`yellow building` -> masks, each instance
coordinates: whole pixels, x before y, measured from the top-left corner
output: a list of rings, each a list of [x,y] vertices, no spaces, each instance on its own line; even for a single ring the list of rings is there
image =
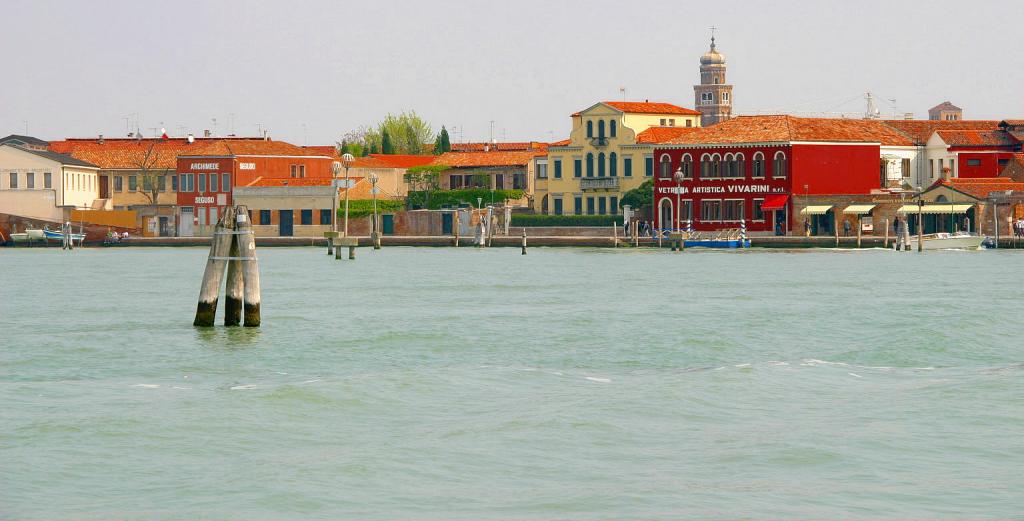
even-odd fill
[[[569,139],[549,146],[547,155],[535,158],[535,186],[534,211],[544,214],[589,215],[619,214],[619,201],[624,193],[653,178],[654,170],[653,150],[655,144],[672,139],[700,125],[700,112],[666,103],[605,101],[572,115],[572,128]]]

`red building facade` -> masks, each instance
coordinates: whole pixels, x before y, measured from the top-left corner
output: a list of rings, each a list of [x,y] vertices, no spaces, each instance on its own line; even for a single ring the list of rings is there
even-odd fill
[[[829,195],[867,195],[882,189],[883,183],[879,170],[882,142],[906,140],[901,136],[887,136],[888,132],[880,123],[856,120],[833,120],[771,116],[743,116],[711,127],[697,129],[655,149],[656,172],[654,190],[655,226],[660,229],[691,229],[697,231],[709,231],[740,227],[743,222],[748,231],[786,233],[793,232],[802,221],[794,212],[793,198]],[[676,180],[676,172],[682,172],[682,180]]]

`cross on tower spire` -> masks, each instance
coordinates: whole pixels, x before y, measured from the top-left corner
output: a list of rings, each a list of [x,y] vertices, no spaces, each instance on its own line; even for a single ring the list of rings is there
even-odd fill
[[[718,29],[714,26],[710,26],[711,34],[711,50],[715,50],[715,30]]]

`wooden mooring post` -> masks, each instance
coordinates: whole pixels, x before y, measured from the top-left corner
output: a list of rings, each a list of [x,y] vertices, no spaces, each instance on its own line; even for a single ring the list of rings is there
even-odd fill
[[[522,234],[521,255],[526,255],[527,253],[527,239],[525,227],[523,228]]]
[[[225,298],[225,326],[237,326],[242,320],[240,315],[244,315],[244,327],[257,327],[261,324],[260,309],[260,284],[254,237],[245,205],[226,209],[215,227],[198,301],[196,314],[193,324],[199,327],[214,326],[220,287],[226,267],[228,272]]]

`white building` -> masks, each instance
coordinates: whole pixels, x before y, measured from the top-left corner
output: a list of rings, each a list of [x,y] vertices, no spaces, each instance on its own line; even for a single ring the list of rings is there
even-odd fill
[[[66,220],[66,211],[74,209],[90,209],[99,195],[99,167],[69,156],[48,151],[31,149],[10,145],[0,145],[0,212],[23,217],[58,222]]]

